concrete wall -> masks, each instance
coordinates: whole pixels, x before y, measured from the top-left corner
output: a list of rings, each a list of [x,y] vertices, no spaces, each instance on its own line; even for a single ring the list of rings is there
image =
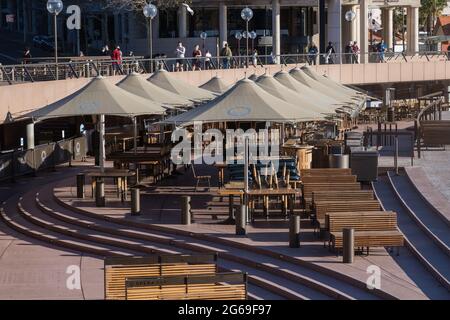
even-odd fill
[[[433,81],[450,79],[450,62],[438,60],[428,62],[420,60],[415,62],[401,63],[346,64],[336,65],[321,65],[314,67],[322,74],[326,74],[331,78],[344,84],[360,85],[403,82]],[[19,115],[54,102],[76,91],[89,82],[90,78],[29,83],[0,86],[0,123],[4,122],[8,109],[15,117]],[[246,69],[212,70],[174,73],[171,75],[194,85],[201,85],[216,75],[220,75],[227,83],[231,84],[245,76],[249,76],[254,73],[260,75],[267,71],[270,75],[277,72],[283,67],[279,65],[269,65],[264,68],[260,67]],[[122,75],[107,78],[115,83],[122,79]],[[292,65],[284,68],[288,70],[296,66]]]

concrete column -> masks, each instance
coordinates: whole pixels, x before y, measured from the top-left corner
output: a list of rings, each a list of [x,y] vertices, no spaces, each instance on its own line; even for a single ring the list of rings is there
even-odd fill
[[[116,46],[118,44],[120,39],[119,37],[120,33],[119,26],[119,20],[120,18],[118,14],[116,12],[114,15],[114,41]],[[110,50],[114,50],[114,48],[110,48]]]
[[[319,43],[315,43],[318,47],[320,53],[324,53],[326,46],[326,33],[327,31],[325,25],[326,20],[325,11],[325,0],[319,0],[318,14],[317,18],[318,26],[318,31]]]
[[[337,53],[341,52],[342,45],[341,30],[342,32],[341,18],[342,14],[341,5],[341,0],[328,0],[327,21],[328,22],[327,27],[328,31],[327,34],[328,42],[332,42],[334,46]],[[336,62],[339,63],[340,57],[339,55]]]
[[[180,6],[178,12],[178,28],[179,38],[186,38],[187,36],[187,18],[186,13],[187,15],[186,7],[184,6]]]
[[[223,46],[224,42],[228,40],[227,19],[227,6],[223,3],[225,2],[220,2],[219,7],[219,47],[220,45],[219,51]]]
[[[26,125],[26,137],[27,149],[34,149],[35,147],[34,123],[33,122]]]
[[[369,49],[368,26],[368,8],[369,0],[361,0],[360,3],[360,38],[359,45],[361,53],[360,56],[360,63],[368,63],[368,55],[367,53]]]
[[[382,21],[383,35],[383,39],[385,42],[388,49],[394,48],[393,33],[393,8],[383,8],[382,11]]]
[[[407,46],[407,50],[409,54],[412,54],[419,51],[419,43],[418,39],[419,33],[419,8],[417,7],[408,7],[407,10]]]
[[[279,55],[281,54],[281,45],[280,41],[281,36],[280,25],[280,5],[279,0],[272,0],[272,26],[273,48],[273,53],[276,57],[275,61],[278,65],[280,63],[280,59]]]
[[[345,46],[351,41],[355,41],[357,38],[357,22],[359,18],[357,14],[354,19],[351,21],[346,21],[345,16],[346,12],[351,11],[357,13],[357,11],[356,6],[343,6],[342,9],[342,28],[341,41],[342,41],[340,50],[344,53]]]

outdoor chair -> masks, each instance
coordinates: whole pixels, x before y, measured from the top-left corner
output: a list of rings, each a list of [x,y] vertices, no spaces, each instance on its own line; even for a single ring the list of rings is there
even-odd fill
[[[211,179],[211,175],[197,175],[195,171],[194,164],[192,164],[191,167],[193,175],[196,180],[196,184],[195,189],[196,192],[200,183],[200,181],[207,181],[208,185],[208,191],[211,187],[210,181]]]

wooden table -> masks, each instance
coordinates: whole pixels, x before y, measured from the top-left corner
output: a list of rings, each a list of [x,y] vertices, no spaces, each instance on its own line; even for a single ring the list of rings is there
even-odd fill
[[[226,169],[228,165],[224,163],[216,163],[215,162],[214,167],[216,167],[218,171],[218,173],[219,189],[223,188],[225,184],[224,181],[224,173],[225,167]]]
[[[228,196],[229,200],[229,219],[228,217],[229,222],[235,221],[234,220],[234,214],[233,209],[234,201],[234,197],[237,196],[240,198],[240,202],[242,205],[244,198],[243,200],[244,192],[244,184],[239,182],[240,183],[233,183],[225,184],[222,188],[218,190],[218,194],[221,198],[225,196]]]
[[[252,221],[254,214],[254,200],[262,197],[264,202],[264,210],[266,215],[266,219],[270,218],[269,217],[269,208],[268,201],[270,197],[277,197],[282,198],[283,205],[282,208],[282,212],[285,216],[286,219],[288,215],[288,208],[289,206],[290,213],[294,214],[295,203],[297,195],[301,195],[301,191],[297,189],[286,188],[276,189],[272,189],[268,188],[266,189],[256,189],[248,191],[249,202],[250,202],[249,206],[252,210]]]
[[[101,179],[108,178],[113,178],[115,182],[117,179],[117,197],[120,197],[122,202],[127,201],[127,194],[128,184],[127,179],[130,177],[135,175],[135,173],[128,170],[107,168],[105,172],[95,171],[86,172],[86,176],[91,178],[92,197],[95,198],[95,190],[97,181]]]

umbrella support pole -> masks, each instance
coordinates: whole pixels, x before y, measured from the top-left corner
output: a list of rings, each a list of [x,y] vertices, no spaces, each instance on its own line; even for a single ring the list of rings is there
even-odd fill
[[[99,154],[100,157],[99,162],[101,172],[104,172],[105,168],[105,115],[103,114],[99,116],[99,141],[99,149],[100,147]]]

